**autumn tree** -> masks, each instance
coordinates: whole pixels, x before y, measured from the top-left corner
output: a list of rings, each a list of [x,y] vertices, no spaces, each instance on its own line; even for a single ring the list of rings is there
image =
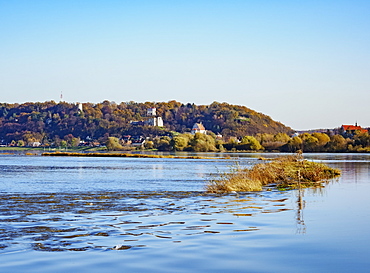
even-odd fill
[[[370,146],[370,136],[368,132],[363,132],[356,134],[354,137],[354,142],[356,146],[362,146],[363,148],[368,147]]]
[[[106,141],[105,135],[113,136],[118,138],[124,134],[135,135],[142,135],[146,137],[164,136],[171,131],[176,131],[182,133],[190,132],[194,123],[201,121],[209,132],[220,133],[227,137],[231,136],[242,137],[246,135],[254,136],[259,133],[271,134],[286,133],[291,133],[292,129],[274,121],[269,117],[243,106],[215,102],[210,105],[196,105],[192,103],[184,104],[176,101],[162,102],[147,102],[143,103],[129,102],[116,103],[107,100],[100,103],[83,103],[83,111],[74,103],[48,101],[44,102],[17,104],[0,103],[0,141],[9,143],[12,139],[16,141],[22,139],[26,143],[31,141],[29,136],[27,140],[21,137],[29,132],[41,134],[41,138],[33,136],[37,141],[50,140],[50,143],[57,135],[60,140],[64,140],[64,136],[71,134],[75,137],[84,140],[88,137],[92,139]],[[130,121],[145,122],[147,111],[151,107],[157,107],[157,116],[164,118],[165,128],[159,128],[151,126],[133,126]],[[69,140],[68,145],[73,145]]]
[[[25,144],[23,140],[18,140],[16,145],[19,147],[21,147],[25,146]]]
[[[189,145],[189,143],[193,138],[194,137],[190,134],[180,134],[182,135],[175,136],[172,138],[171,143],[172,146],[175,151],[182,151],[186,149]]]
[[[256,138],[252,136],[244,136],[242,139],[241,143],[238,146],[237,144],[237,149],[240,150],[252,150],[256,151],[264,149],[263,148],[262,146]]]
[[[279,133],[275,135],[269,134],[257,134],[256,138],[264,148],[265,149],[269,151],[271,151],[278,150],[290,140],[290,138],[287,134],[283,133]]]
[[[123,148],[123,147],[120,143],[119,139],[115,137],[108,137],[108,139],[106,143],[106,146],[109,151],[122,150]]]
[[[172,147],[170,143],[171,142],[171,138],[168,136],[163,136],[159,138],[156,138],[154,143],[156,148],[160,151],[170,151]]]
[[[342,152],[346,151],[347,147],[347,140],[341,135],[333,135],[327,145],[328,145],[328,147],[329,151],[336,152]]]
[[[194,137],[193,138],[190,142],[191,147],[193,151],[198,152],[212,152],[217,151],[217,148],[215,146],[215,140],[212,136],[200,133],[195,133]]]
[[[315,151],[318,145],[318,139],[314,137],[309,133],[304,133],[298,136],[301,138],[303,146],[303,151],[308,152],[310,152]]]
[[[302,150],[303,147],[302,146],[303,142],[301,138],[297,136],[291,138],[286,144],[281,147],[281,150],[284,152],[296,152],[300,150]]]
[[[330,141],[330,137],[325,133],[324,133],[314,132],[316,133],[312,133],[312,137],[314,137],[318,140],[317,145],[315,150],[318,151],[325,151],[326,147],[325,149],[326,144]]]

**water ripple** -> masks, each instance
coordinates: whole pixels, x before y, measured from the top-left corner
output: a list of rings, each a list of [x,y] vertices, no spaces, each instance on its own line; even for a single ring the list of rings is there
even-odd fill
[[[34,194],[0,194],[1,252],[14,251],[22,249],[53,252],[58,251],[119,250],[128,250],[152,247],[163,241],[174,243],[179,243],[192,236],[204,236],[258,231],[261,227],[256,226],[255,215],[267,213],[276,213],[290,210],[286,197],[287,193],[272,192],[222,196],[205,194],[204,192],[141,192],[52,193]]]

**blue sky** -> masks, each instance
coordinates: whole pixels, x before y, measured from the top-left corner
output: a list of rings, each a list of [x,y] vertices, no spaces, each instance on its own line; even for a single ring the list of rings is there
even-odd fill
[[[134,101],[163,101],[176,100],[184,103],[209,104],[215,101],[247,106],[295,129],[332,128],[357,122],[363,126],[370,126],[370,15],[370,1],[263,1],[259,0],[249,1],[194,0],[182,1],[142,1],[86,0],[42,1],[0,0],[0,102],[59,101],[61,91],[64,99],[69,102]]]

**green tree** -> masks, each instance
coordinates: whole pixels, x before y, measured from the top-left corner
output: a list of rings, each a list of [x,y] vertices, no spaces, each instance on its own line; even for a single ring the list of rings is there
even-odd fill
[[[171,141],[171,144],[174,150],[178,151],[182,151],[186,149],[193,138],[193,135],[186,133],[187,134],[182,134],[174,136]]]
[[[144,147],[147,149],[153,149],[154,147],[154,142],[150,140],[146,141],[145,140]]]
[[[303,144],[303,151],[309,152],[316,151],[316,150],[318,146],[319,140],[315,137],[308,133],[304,133],[299,136],[302,140]]]
[[[174,150],[179,151],[183,151],[188,145],[189,139],[185,137],[181,136],[176,136],[172,139],[171,143],[173,147]]]
[[[368,132],[360,132],[354,136],[355,145],[361,145],[363,148],[368,147],[370,146],[370,136]]]
[[[159,141],[157,141],[156,146],[159,151],[169,151],[171,150],[171,146],[170,141],[171,143],[171,138],[167,136],[164,136],[159,138]]]
[[[23,140],[18,140],[17,142],[17,146],[20,147],[26,146],[25,145],[25,144]]]
[[[60,145],[62,148],[66,148],[67,146],[67,141],[63,140],[61,142],[60,140]]]
[[[315,132],[316,133],[312,133],[312,136],[318,139],[318,144],[323,147],[324,146],[330,141],[330,137],[325,133],[321,133]]]
[[[205,134],[197,133],[194,136],[194,137],[190,142],[191,147],[193,151],[198,152],[202,152],[217,151],[217,149],[215,146],[215,139],[211,136]]]
[[[71,145],[72,147],[76,147],[79,146],[80,142],[80,138],[73,137],[71,140]]]
[[[264,149],[263,148],[262,146],[256,138],[252,136],[243,136],[241,143],[236,147],[240,150],[252,150],[256,151]]]
[[[122,150],[123,148],[123,147],[120,143],[119,139],[115,137],[108,137],[108,139],[106,143],[106,146],[109,151]]]
[[[317,141],[315,145],[313,145],[312,150],[313,151],[326,151],[326,146],[329,141],[330,141],[330,137],[325,133],[324,133],[314,132],[316,133],[312,133],[312,137],[317,139]]]
[[[264,148],[265,149],[269,151],[271,151],[278,150],[290,140],[290,138],[287,134],[283,133],[279,133],[275,135],[269,134],[257,134],[257,136],[256,138]]]
[[[225,143],[223,145],[226,150],[236,150],[237,145],[239,144],[237,139],[234,137],[231,138]]]
[[[284,144],[288,142],[290,139],[290,137],[285,133],[279,133],[274,136],[274,141],[284,143]]]
[[[301,138],[297,136],[296,136],[292,138],[286,144],[281,147],[281,150],[285,152],[296,152],[300,150],[302,150],[302,144],[303,142]]]
[[[347,149],[347,140],[341,135],[333,135],[328,143],[328,147],[329,151],[336,152],[345,152]]]
[[[218,148],[219,152],[225,152],[226,150],[223,145],[222,143],[221,143],[217,145],[217,150]]]

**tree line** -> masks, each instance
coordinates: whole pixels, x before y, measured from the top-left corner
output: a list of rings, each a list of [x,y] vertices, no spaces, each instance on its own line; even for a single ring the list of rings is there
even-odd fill
[[[34,143],[41,143],[42,145],[57,146],[61,145],[74,146],[82,140],[104,143],[111,137],[120,138],[124,135],[140,136],[153,138],[157,136],[171,136],[173,132],[184,133],[189,133],[194,123],[201,122],[208,131],[228,137],[242,137],[246,135],[255,135],[259,133],[267,133],[274,134],[281,133],[292,134],[293,130],[279,122],[274,121],[268,116],[243,106],[215,102],[209,105],[197,105],[190,103],[184,104],[176,101],[162,102],[150,102],[138,103],[133,101],[117,103],[109,101],[104,101],[100,103],[82,103],[82,112],[77,103],[47,101],[45,102],[31,102],[19,104],[0,103],[0,143],[5,144],[12,144],[22,146],[30,146]],[[157,127],[135,122],[147,119],[147,108],[156,107],[157,116],[162,117],[164,123],[164,127]]]
[[[324,133],[316,132],[311,134],[305,133],[298,135],[290,136],[284,133],[272,134],[260,133],[253,136],[245,136],[241,138],[232,137],[227,140],[219,137],[215,134],[211,132],[207,134],[198,133],[194,134],[185,133],[181,134],[177,133],[172,136],[158,136],[154,138],[148,138],[143,143],[142,149],[156,149],[160,151],[178,151],[201,152],[249,151],[260,152],[266,151],[269,152],[321,152],[370,152],[370,136],[368,132],[357,132],[354,134],[341,133],[343,134]],[[124,141],[114,137],[109,137],[107,144],[108,150],[123,150],[130,149],[130,146],[126,146]]]
[[[106,101],[99,103],[82,103],[82,109],[75,103],[47,101],[16,104],[0,103],[0,144],[16,146],[31,146],[35,143],[48,147],[74,147],[86,143],[107,145],[108,149],[127,149],[127,143],[123,137],[128,135],[145,139],[144,148],[165,151],[269,151],[292,152],[300,151],[307,152],[370,152],[370,138],[368,132],[345,132],[340,130],[323,133],[305,133],[298,135],[293,135],[294,131],[281,123],[273,120],[268,116],[250,109],[244,106],[214,102],[209,105],[184,104],[176,101],[162,102],[122,102],[118,104],[114,102]],[[165,123],[163,127],[151,126],[138,122],[147,119],[147,109],[156,107],[157,116],[162,117]],[[202,123],[207,130],[208,134],[190,134],[193,123]]]

